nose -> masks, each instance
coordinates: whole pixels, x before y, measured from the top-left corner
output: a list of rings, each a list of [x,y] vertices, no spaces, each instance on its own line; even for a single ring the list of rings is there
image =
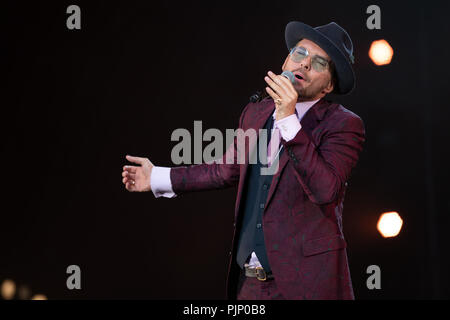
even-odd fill
[[[307,57],[303,59],[300,63],[300,66],[304,69],[308,71],[310,70],[311,66],[311,58],[312,57],[308,56]]]

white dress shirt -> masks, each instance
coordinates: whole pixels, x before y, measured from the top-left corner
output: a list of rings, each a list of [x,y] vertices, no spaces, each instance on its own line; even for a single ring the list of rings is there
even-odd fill
[[[293,114],[289,116],[274,122],[274,128],[278,128],[280,131],[281,137],[286,141],[293,139],[301,129],[300,121],[309,109],[319,100],[312,101],[300,102],[296,104],[295,109],[296,107],[297,114]],[[162,167],[154,166],[151,175],[150,179],[152,191],[155,197],[165,197],[169,198],[176,197],[176,195],[173,191],[170,176],[171,167]],[[261,266],[255,253],[253,251],[248,265],[251,267]],[[275,110],[272,116],[275,120]]]

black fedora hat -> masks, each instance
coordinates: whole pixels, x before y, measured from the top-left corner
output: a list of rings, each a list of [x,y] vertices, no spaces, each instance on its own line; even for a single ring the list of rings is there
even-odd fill
[[[285,31],[285,38],[288,50],[294,47],[302,39],[307,39],[312,41],[321,47],[328,55],[334,63],[337,77],[337,88],[334,89],[334,92],[340,94],[347,94],[351,92],[355,85],[355,75],[351,65],[354,63],[353,46],[351,39],[344,29],[334,22],[314,28],[301,22],[293,21],[287,24]]]

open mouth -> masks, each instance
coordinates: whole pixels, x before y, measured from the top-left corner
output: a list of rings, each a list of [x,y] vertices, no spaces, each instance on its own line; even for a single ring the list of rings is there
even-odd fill
[[[300,80],[307,81],[300,72],[295,72],[294,75],[297,80]]]

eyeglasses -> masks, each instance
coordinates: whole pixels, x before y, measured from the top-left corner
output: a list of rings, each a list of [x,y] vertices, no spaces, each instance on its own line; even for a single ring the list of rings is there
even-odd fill
[[[311,65],[314,70],[318,72],[322,72],[328,68],[330,62],[321,56],[315,55],[311,57]],[[291,60],[297,63],[303,61],[308,55],[309,57],[309,53],[307,49],[303,47],[295,47],[290,50],[290,56]]]

